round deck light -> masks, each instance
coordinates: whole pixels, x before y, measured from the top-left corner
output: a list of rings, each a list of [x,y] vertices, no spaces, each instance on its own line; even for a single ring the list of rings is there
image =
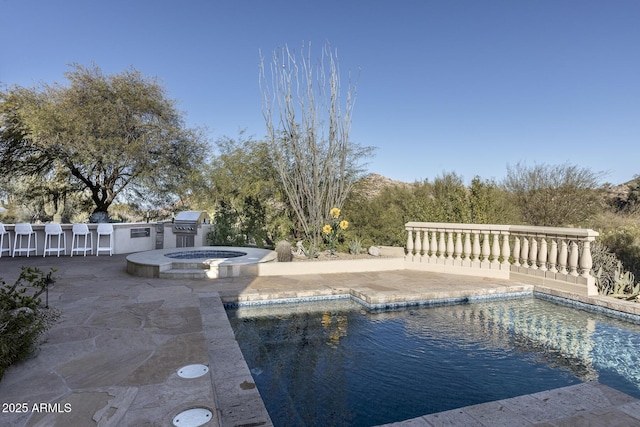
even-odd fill
[[[177,371],[178,376],[182,378],[188,379],[197,378],[202,376],[206,374],[209,370],[208,366],[201,364],[191,364],[193,365],[188,365],[181,368]]]
[[[173,418],[173,425],[176,427],[196,427],[204,425],[212,419],[212,412],[206,408],[193,408],[181,412]]]

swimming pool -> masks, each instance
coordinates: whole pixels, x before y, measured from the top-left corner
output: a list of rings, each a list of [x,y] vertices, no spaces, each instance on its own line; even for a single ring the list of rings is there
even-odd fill
[[[240,307],[227,312],[243,353],[275,426],[313,425],[368,426],[404,420],[431,413],[570,385],[594,379],[640,399],[640,326],[598,314],[575,309],[533,297],[426,308],[417,308],[388,312],[369,312],[351,300],[329,301],[279,306]]]

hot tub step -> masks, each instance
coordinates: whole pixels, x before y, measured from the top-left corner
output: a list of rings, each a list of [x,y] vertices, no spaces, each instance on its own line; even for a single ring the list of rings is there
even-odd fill
[[[172,269],[185,270],[204,270],[209,268],[209,265],[202,262],[172,262]]]
[[[202,269],[172,269],[164,271],[158,273],[160,278],[178,279],[202,279],[207,278],[207,271]]]

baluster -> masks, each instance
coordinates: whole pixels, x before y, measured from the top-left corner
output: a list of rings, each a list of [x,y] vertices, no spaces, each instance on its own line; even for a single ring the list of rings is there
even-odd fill
[[[562,238],[561,240],[560,247],[558,263],[560,268],[559,273],[564,274],[568,274],[567,268],[568,260],[568,250],[566,238]]]
[[[540,270],[543,271],[547,271],[547,265],[548,251],[546,238],[542,237],[538,254],[538,258],[540,265]]]
[[[516,237],[515,235],[514,240],[513,256],[514,262],[514,266],[519,267],[521,266],[520,259],[520,239],[517,235]]]
[[[429,232],[425,230],[423,235],[422,242],[423,257],[428,259],[429,253]]]
[[[480,248],[479,236],[479,232],[477,231],[472,231],[473,235],[473,239],[472,254],[474,260],[479,260],[479,257],[481,253]]]
[[[522,241],[521,254],[521,258],[522,266],[527,267],[528,269],[529,265],[528,259],[529,249],[529,241],[528,237],[524,236],[523,237]]]
[[[556,266],[557,262],[558,254],[558,248],[556,240],[556,238],[552,238],[549,253],[549,267],[550,265],[549,271],[553,273],[557,273],[558,271]]]
[[[531,269],[536,270],[538,269],[537,260],[538,251],[537,250],[537,240],[535,236],[533,236],[529,239],[531,240],[530,245],[529,257],[530,267]]]
[[[449,231],[447,237],[446,253],[447,252],[446,258],[450,260],[453,258],[454,254],[453,232],[453,231]]]
[[[407,254],[409,255],[413,255],[414,244],[413,241],[412,230],[408,230],[407,245]]]
[[[462,240],[461,232],[459,231],[457,232],[456,233],[456,238],[454,250],[454,259],[458,261],[461,257],[462,251]]]
[[[482,260],[485,261],[489,261],[490,251],[489,233],[490,232],[486,231],[482,233],[483,238],[482,247]]]
[[[509,245],[509,233],[507,232],[503,232],[502,237],[503,241],[502,242],[502,246],[501,255],[503,259],[501,263],[501,264],[505,266],[509,265],[510,246]]]
[[[421,231],[417,231],[415,237],[415,241],[414,245],[415,249],[416,257],[420,257],[422,256],[422,252]]]
[[[430,242],[430,259],[435,260],[437,257],[437,248],[436,231],[432,231],[431,233]]]
[[[569,270],[570,270],[569,274],[572,276],[578,276],[577,268],[578,266],[578,246],[574,239],[570,242],[569,253]]]
[[[492,260],[492,264],[497,265],[499,265],[500,249],[499,238],[499,234],[492,234],[493,241],[492,244],[491,254]]]
[[[439,232],[438,251],[438,259],[444,259],[445,255],[444,256],[446,249],[445,238],[445,234],[444,230]]]
[[[472,247],[470,237],[471,236],[470,232],[465,232],[465,237],[463,249],[463,258],[465,258],[470,261],[471,257]]]
[[[592,266],[592,258],[590,246],[590,241],[586,240],[583,243],[582,253],[580,259],[581,276],[587,278],[591,277],[590,273]]]

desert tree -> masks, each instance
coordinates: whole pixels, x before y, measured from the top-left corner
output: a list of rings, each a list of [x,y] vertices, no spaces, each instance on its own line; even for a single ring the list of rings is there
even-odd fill
[[[444,172],[433,180],[432,194],[429,198],[432,206],[433,216],[430,220],[437,222],[444,222],[465,223],[470,222],[470,211],[467,188],[465,187],[463,177],[454,172]]]
[[[578,226],[595,214],[601,205],[602,197],[602,186],[599,182],[602,175],[587,168],[565,163],[556,165],[538,164],[531,167],[518,162],[514,167],[507,166],[507,175],[503,182],[504,187],[514,196],[516,205],[524,222],[530,225],[543,226]]]
[[[284,208],[281,189],[275,168],[271,160],[267,143],[247,135],[241,130],[236,138],[225,136],[218,138],[214,143],[215,154],[205,169],[206,184],[197,191],[200,200],[214,207],[216,227],[210,236],[212,243],[220,245],[244,245],[252,241],[261,248],[263,244],[274,246],[277,239],[287,237],[290,231],[290,226],[285,226],[288,222],[288,210]]]
[[[353,185],[365,170],[363,160],[372,154],[372,147],[365,147],[351,141],[350,132],[357,87],[350,79],[343,97],[337,53],[328,43],[324,45],[318,62],[312,61],[310,43],[297,54],[286,46],[274,51],[269,62],[261,55],[259,79],[262,96],[262,110],[265,121],[270,152],[291,209],[295,214],[305,237],[318,244],[321,238],[321,227],[326,222],[331,208],[342,207]]]
[[[488,224],[516,224],[521,222],[516,207],[512,201],[513,196],[493,179],[483,180],[479,176],[475,176],[472,180],[469,189],[469,196],[471,223]]]
[[[120,195],[131,201],[146,203],[169,203],[168,195],[176,196],[181,192],[193,169],[202,164],[208,146],[201,132],[186,127],[181,113],[175,107],[175,102],[167,97],[165,90],[155,79],[147,78],[134,69],[111,75],[104,75],[98,67],[74,65],[65,75],[69,85],[43,84],[35,88],[13,87],[0,93],[0,171],[9,176],[28,176],[48,179],[58,171],[64,170],[70,177],[70,185],[77,185],[93,204],[95,217],[106,215],[109,207]]]

